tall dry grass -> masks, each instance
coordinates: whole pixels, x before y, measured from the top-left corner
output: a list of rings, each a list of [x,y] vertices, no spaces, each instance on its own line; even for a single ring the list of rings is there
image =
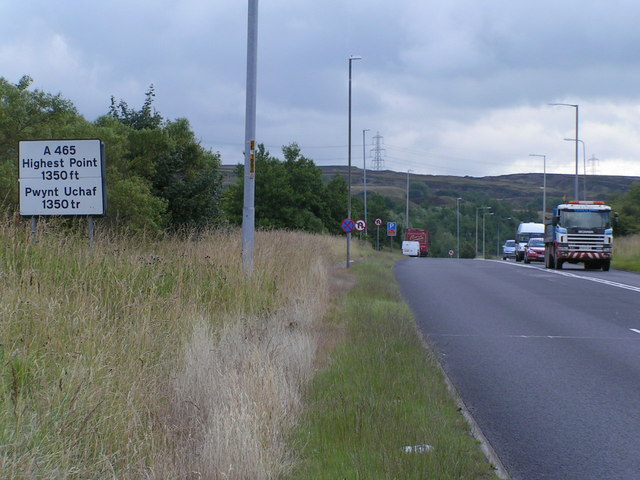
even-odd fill
[[[286,471],[290,461],[283,441],[301,406],[301,392],[310,375],[317,342],[315,326],[326,310],[332,238],[299,233],[261,232],[256,237],[255,273],[249,280],[242,271],[240,236],[238,231],[212,231],[196,237],[168,237],[161,240],[115,236],[98,230],[93,252],[89,252],[86,237],[50,226],[40,227],[38,243],[29,242],[28,228],[6,221],[0,227],[0,477],[15,479],[39,478],[82,479],[118,478],[271,479]]]

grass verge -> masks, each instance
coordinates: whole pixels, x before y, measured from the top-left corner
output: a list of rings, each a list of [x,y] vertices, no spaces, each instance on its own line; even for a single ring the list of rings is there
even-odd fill
[[[242,269],[240,230],[217,230],[169,235],[162,238],[131,237],[97,229],[94,250],[90,253],[84,233],[54,219],[38,224],[38,242],[32,241],[28,224],[0,219],[0,480],[122,480],[271,480],[288,471],[290,462],[286,435],[302,410],[302,394],[313,373],[319,326],[329,303],[329,268],[339,260],[331,256],[335,243],[344,239],[298,232],[256,232],[255,270],[249,279]],[[368,250],[353,242],[358,257]]]
[[[424,347],[416,331],[412,313],[402,300],[391,269],[398,256],[379,255],[353,267],[352,271],[358,277],[356,286],[337,300],[338,304],[330,320],[337,331],[343,331],[344,339],[331,353],[326,366],[315,375],[306,399],[306,409],[292,439],[293,449],[299,453],[298,461],[290,478],[301,479],[455,479],[497,478],[481,452],[479,444],[469,433],[469,427],[448,391],[437,362]],[[423,453],[407,453],[405,447],[428,445]]]
[[[640,235],[630,235],[630,236],[614,238],[614,255],[612,263],[612,267],[618,269],[632,271],[640,271]]]

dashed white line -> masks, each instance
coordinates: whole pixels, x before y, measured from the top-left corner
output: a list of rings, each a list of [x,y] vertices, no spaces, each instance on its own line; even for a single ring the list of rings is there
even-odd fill
[[[632,328],[629,329],[629,330],[635,333],[636,333],[640,334],[640,330]]]

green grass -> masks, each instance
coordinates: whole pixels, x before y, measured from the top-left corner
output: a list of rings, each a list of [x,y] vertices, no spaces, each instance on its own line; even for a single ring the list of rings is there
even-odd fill
[[[353,267],[358,279],[357,285],[341,301],[345,303],[337,309],[332,320],[346,328],[346,340],[332,352],[328,366],[316,374],[307,397],[307,409],[292,441],[299,454],[299,459],[290,479],[467,479],[490,478],[493,470],[482,454],[478,443],[469,433],[469,428],[448,391],[441,372],[434,359],[423,345],[416,331],[411,312],[401,299],[392,272],[393,263],[397,257],[382,255]],[[403,447],[429,444],[434,448],[426,453],[405,453]]]
[[[635,271],[640,271],[640,235],[632,235],[624,237],[618,237],[614,239],[614,254],[612,262],[612,267],[616,269]]]

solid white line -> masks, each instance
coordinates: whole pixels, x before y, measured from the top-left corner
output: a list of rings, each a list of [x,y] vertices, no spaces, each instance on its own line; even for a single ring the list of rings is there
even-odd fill
[[[572,278],[582,279],[583,280],[590,281],[628,290],[640,293],[640,287],[615,282],[608,280],[595,277],[589,277],[578,275],[568,272],[550,269],[529,265],[521,265],[516,263],[511,265],[517,266],[521,268],[531,268],[550,273]],[[502,263],[506,263],[495,260],[495,262]]]
[[[631,328],[629,330],[636,333],[640,334],[640,330]]]

